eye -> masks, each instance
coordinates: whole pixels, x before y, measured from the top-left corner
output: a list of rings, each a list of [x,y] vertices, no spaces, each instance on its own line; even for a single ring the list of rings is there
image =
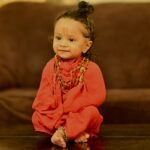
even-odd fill
[[[58,40],[61,40],[61,37],[59,36],[54,37]]]
[[[70,43],[71,42],[74,42],[76,40],[72,38],[69,38]]]

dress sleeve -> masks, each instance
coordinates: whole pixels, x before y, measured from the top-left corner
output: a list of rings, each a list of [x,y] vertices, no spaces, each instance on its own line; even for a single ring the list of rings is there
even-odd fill
[[[56,123],[62,114],[63,112],[63,108],[61,104],[60,102],[59,104],[60,96],[60,90],[58,90],[57,94],[54,94],[54,87],[55,87],[53,83],[54,83],[55,77],[53,66],[54,61],[49,61],[51,62],[48,62],[43,71],[39,89],[38,90],[37,94],[33,103],[32,107],[34,110],[32,117],[32,122],[36,131],[44,132],[50,134],[52,134]],[[55,91],[57,90],[56,88]]]
[[[90,99],[89,98],[89,103],[92,103],[94,105],[99,106],[104,102],[106,95],[106,90],[104,81],[102,73],[98,65],[92,62],[91,63],[90,65],[89,63],[89,68],[85,74],[85,78],[84,83],[85,94],[87,94]]]
[[[50,110],[55,108],[56,106],[55,96],[52,93],[52,83],[51,83],[53,79],[52,80],[53,76],[52,77],[53,73],[53,69],[52,68],[53,64],[53,60],[50,60],[46,65],[43,70],[42,74],[41,83],[40,81],[40,86],[37,93],[34,101],[32,107],[33,109],[43,113],[45,111]]]
[[[93,105],[97,107],[98,107],[104,102],[106,95],[106,90],[104,81],[101,70],[100,69],[98,65],[92,62],[89,62],[88,67],[84,75],[84,82],[76,87],[72,89],[73,90],[69,92],[67,96],[66,104],[64,104],[64,109],[66,112],[71,111],[75,112],[87,106]]]

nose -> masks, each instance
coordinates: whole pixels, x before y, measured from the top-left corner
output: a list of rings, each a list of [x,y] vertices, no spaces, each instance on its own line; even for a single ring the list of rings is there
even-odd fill
[[[64,39],[60,41],[60,46],[63,47],[67,47],[67,45],[68,45],[66,40]]]

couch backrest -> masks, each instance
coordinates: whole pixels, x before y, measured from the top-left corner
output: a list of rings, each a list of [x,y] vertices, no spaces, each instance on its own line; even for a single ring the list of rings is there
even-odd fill
[[[150,3],[140,4],[137,3],[131,4],[120,3],[108,4],[103,4],[95,5],[95,12],[93,16],[95,22],[96,32],[96,40],[92,50],[93,52],[92,59],[98,63],[103,73],[107,88],[150,88],[150,51],[149,53],[150,45]],[[54,19],[59,12],[66,10],[67,6],[55,6],[48,3],[15,2],[7,5],[0,8],[0,89],[8,87],[36,87],[39,85],[42,69],[48,60],[53,56],[52,45],[48,40],[48,36],[53,33],[53,23]]]
[[[53,30],[53,23],[56,16],[56,12],[63,9],[62,7],[52,7],[49,3],[45,3],[41,4],[42,3],[20,2],[13,3],[3,6],[5,7],[0,8],[0,89],[17,86],[18,87],[38,87],[40,79],[42,70],[47,61],[53,56],[52,45],[49,41],[48,38],[50,34]]]
[[[150,88],[150,33],[149,35],[150,29],[150,3],[116,3],[112,4],[107,4],[99,5],[94,9],[96,9],[94,18],[96,22],[96,29],[97,37],[94,49],[94,52],[96,56],[97,61],[101,67],[105,78],[106,84],[108,88]]]

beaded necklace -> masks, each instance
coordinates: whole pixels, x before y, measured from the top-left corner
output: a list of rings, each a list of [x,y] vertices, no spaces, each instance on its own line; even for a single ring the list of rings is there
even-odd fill
[[[70,89],[76,86],[83,81],[83,77],[85,72],[87,68],[88,62],[89,62],[88,58],[84,57],[81,60],[78,65],[73,68],[70,71],[69,69],[68,75],[69,73],[69,78],[66,82],[63,78],[62,73],[60,69],[60,65],[62,62],[61,58],[60,58],[56,56],[54,67],[55,69],[57,81],[59,82],[62,92],[65,93]]]

